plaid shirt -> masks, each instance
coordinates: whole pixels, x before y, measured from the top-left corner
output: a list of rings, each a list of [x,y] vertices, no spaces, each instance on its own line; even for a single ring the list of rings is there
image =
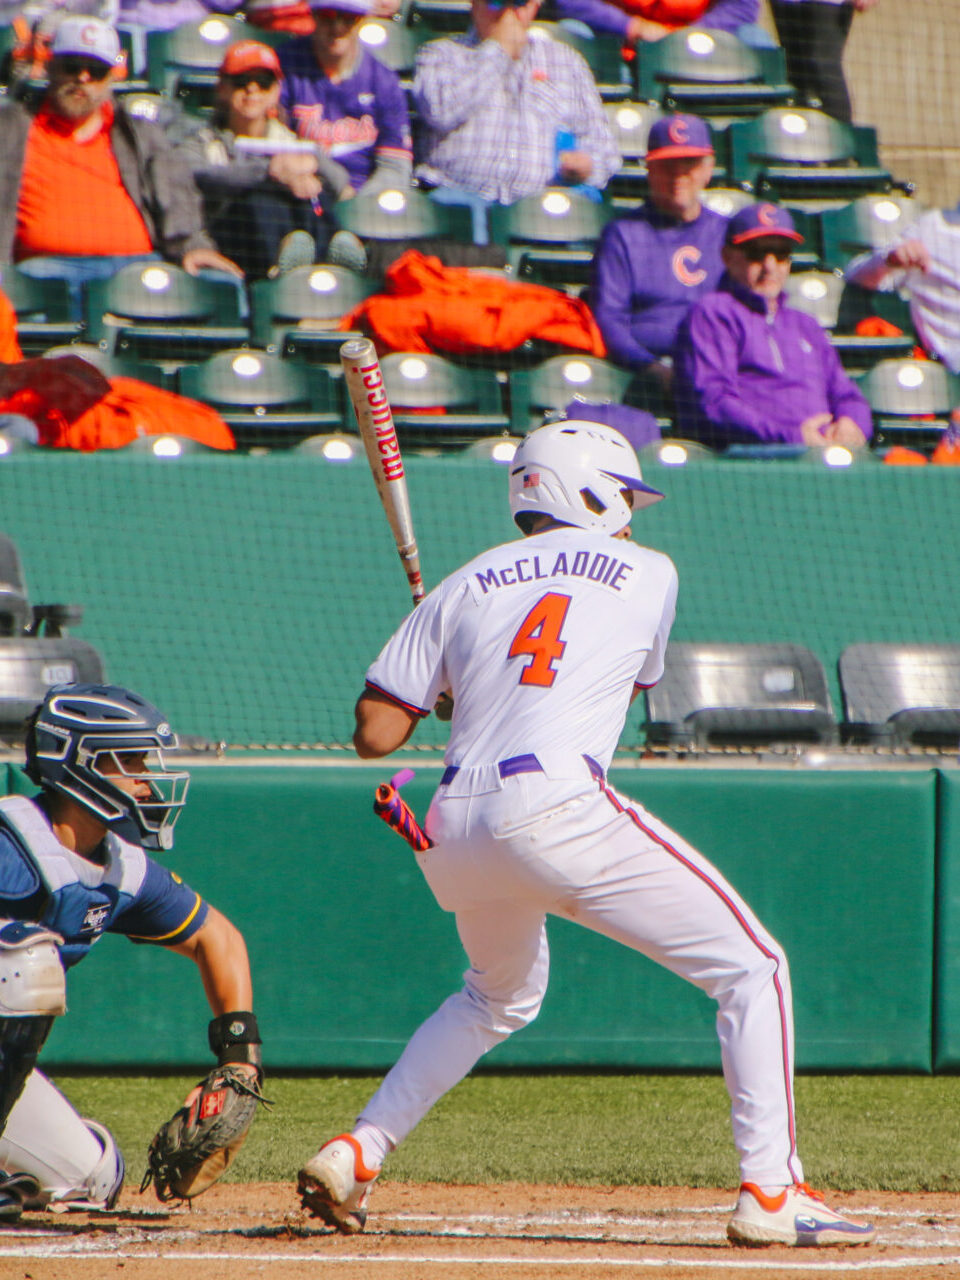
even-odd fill
[[[492,38],[481,42],[473,29],[464,36],[429,42],[418,54],[413,95],[423,126],[422,161],[415,174],[430,184],[463,188],[488,200],[507,204],[545,189],[555,180],[558,130],[575,135],[575,149],[588,153],[593,162],[588,184],[602,189],[622,162],[589,67],[576,50],[533,29],[520,58],[514,61]]]

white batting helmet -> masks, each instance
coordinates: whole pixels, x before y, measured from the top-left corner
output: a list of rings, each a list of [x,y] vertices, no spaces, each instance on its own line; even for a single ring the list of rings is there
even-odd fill
[[[626,438],[614,428],[590,421],[568,420],[545,425],[530,432],[521,443],[512,461],[510,479],[510,508],[515,521],[523,530],[522,513],[547,514],[561,523],[613,535],[629,524],[632,512],[662,499],[664,495],[643,482],[637,455]],[[624,497],[624,488],[635,493],[632,509]]]

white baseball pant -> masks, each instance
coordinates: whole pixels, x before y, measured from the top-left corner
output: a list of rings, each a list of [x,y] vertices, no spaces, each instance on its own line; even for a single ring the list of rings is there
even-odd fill
[[[537,1017],[547,985],[549,960],[545,915],[562,916],[633,948],[698,987],[718,1003],[717,1028],[742,1179],[769,1187],[803,1180],[795,1137],[792,1000],[787,957],[740,897],[699,852],[636,803],[597,781],[550,779],[538,772],[499,779],[494,768],[460,771],[453,786],[439,788],[425,825],[436,846],[417,858],[440,906],[456,914],[457,929],[470,962],[463,987],[421,1025],[360,1116],[398,1144],[442,1095],[465,1076],[484,1053]]]

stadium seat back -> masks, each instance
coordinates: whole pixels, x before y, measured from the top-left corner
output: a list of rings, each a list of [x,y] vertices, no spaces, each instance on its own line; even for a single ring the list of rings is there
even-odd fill
[[[893,183],[889,171],[879,165],[876,132],[871,126],[849,125],[817,110],[789,107],[769,109],[750,120],[735,121],[728,126],[731,174],[735,182],[752,185],[760,198],[821,198],[839,202],[865,192],[875,193],[888,191]]]
[[[823,261],[828,267],[844,269],[852,258],[865,252],[884,249],[900,236],[923,211],[923,205],[918,199],[890,192],[886,194],[867,194],[839,208],[823,210],[820,216],[823,244]]]
[[[346,335],[336,331],[336,323],[374,290],[374,283],[352,271],[332,264],[318,264],[299,268],[281,274],[275,278],[256,281],[251,287],[251,331],[254,342],[266,348],[276,347],[282,349],[285,336],[300,329],[302,337],[308,340],[315,336],[343,342]]]
[[[171,29],[149,31],[147,35],[147,76],[149,84],[156,92],[174,95],[181,80],[186,79],[201,83],[215,83],[219,67],[230,43],[250,37],[250,27],[243,21],[223,15],[212,14],[197,21],[183,23]],[[259,28],[256,38],[260,38]]]
[[[666,650],[664,675],[656,686],[646,691],[647,713],[646,737],[648,745],[699,749],[728,746],[760,748],[782,743],[834,743],[838,735],[823,664],[811,650],[792,644],[671,643]]]
[[[506,432],[510,423],[504,411],[500,385],[492,369],[464,366],[437,355],[413,353],[392,353],[380,359],[384,382],[399,436],[406,443],[419,447],[459,447],[479,438]]]
[[[82,331],[81,323],[70,318],[70,299],[67,281],[57,278],[37,279],[22,272],[13,264],[0,265],[0,286],[13,307],[17,317],[17,337],[24,355],[40,355],[51,345],[62,342],[68,342]]]
[[[633,374],[599,358],[583,355],[553,356],[532,368],[512,371],[509,381],[512,425],[516,434],[523,434],[542,423],[545,414],[564,410],[570,402],[577,399],[591,403],[622,403],[633,380]]]
[[[358,195],[337,205],[337,220],[340,228],[351,231],[362,239],[400,240],[446,237],[466,242],[472,241],[472,223],[470,211],[463,207],[443,205],[430,199],[423,191],[408,189],[389,189],[373,195]]]
[[[634,63],[637,100],[658,102],[667,109],[687,111],[702,115],[752,116],[764,110],[793,101],[795,90],[786,82],[783,49],[761,50],[744,43],[734,33],[692,26],[673,32],[660,40],[643,43],[638,46]]]
[[[840,656],[838,668],[845,713],[845,735],[852,740],[892,746],[923,745],[955,750],[960,744],[960,644],[915,644],[859,643],[847,646]]]

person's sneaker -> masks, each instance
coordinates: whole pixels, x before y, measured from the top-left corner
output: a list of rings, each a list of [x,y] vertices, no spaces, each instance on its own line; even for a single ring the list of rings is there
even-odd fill
[[[315,261],[316,247],[313,237],[307,231],[298,229],[287,233],[280,242],[276,264],[269,269],[268,278],[275,278],[299,267],[312,265]]]
[[[785,1188],[779,1195],[769,1196],[752,1183],[743,1183],[740,1188],[738,1202],[727,1228],[727,1236],[734,1244],[753,1245],[780,1244],[815,1247],[870,1244],[875,1238],[877,1229],[871,1224],[854,1222],[826,1206],[822,1195],[803,1183]]]
[[[341,266],[360,274],[365,273],[368,263],[366,249],[359,237],[347,230],[339,230],[333,234],[328,244],[326,259],[330,264]]]
[[[367,1216],[366,1203],[380,1171],[365,1168],[359,1143],[350,1135],[344,1134],[326,1143],[305,1165],[298,1173],[298,1189],[303,1207],[343,1234],[354,1234],[363,1230]]]
[[[30,1175],[21,1173],[7,1174],[0,1170],[0,1225],[18,1222],[25,1208],[42,1207],[45,1203],[38,1181]]]

